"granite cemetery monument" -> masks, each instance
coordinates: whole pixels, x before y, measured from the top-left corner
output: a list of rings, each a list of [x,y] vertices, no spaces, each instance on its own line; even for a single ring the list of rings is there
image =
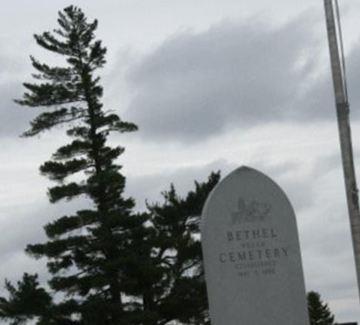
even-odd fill
[[[269,178],[256,170],[246,167],[240,167],[220,182],[208,198],[203,211],[202,242],[204,256],[205,272],[210,307],[211,325],[309,325],[302,265],[297,228],[294,211],[284,192]]]

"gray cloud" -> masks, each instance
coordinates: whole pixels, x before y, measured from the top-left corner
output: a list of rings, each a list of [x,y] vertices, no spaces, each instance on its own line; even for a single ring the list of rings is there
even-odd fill
[[[335,119],[335,113],[326,35],[322,21],[311,15],[300,15],[297,20],[277,28],[255,21],[247,21],[237,24],[225,22],[214,26],[205,32],[199,33],[186,32],[178,34],[167,40],[163,44],[137,64],[132,66],[129,70],[127,79],[133,95],[125,115],[127,119],[135,121],[140,127],[139,136],[146,140],[158,140],[187,142],[205,140],[235,128],[247,129],[270,122],[289,121],[295,123],[307,123]],[[356,109],[360,104],[360,94],[357,90],[360,86],[360,59],[358,42],[347,56],[349,93],[353,112],[353,118],[358,119],[360,114]]]
[[[23,89],[21,87],[21,82],[7,82],[9,83],[0,84],[0,118],[1,122],[0,133],[0,137],[12,137],[20,135],[29,128],[29,123],[38,112],[34,109],[25,107],[21,107],[13,102],[12,98],[13,99],[21,97]],[[1,78],[1,71],[0,76]]]
[[[75,200],[72,202],[53,204],[47,203],[45,197],[43,203],[42,201],[41,206],[33,204],[31,207],[27,206],[21,206],[21,201],[18,205],[15,217],[14,212],[4,209],[0,213],[6,217],[1,219],[2,235],[0,239],[0,258],[4,258],[6,255],[10,255],[15,251],[21,250],[25,249],[26,245],[30,243],[35,243],[44,241],[46,238],[44,231],[42,229],[45,224],[55,220],[63,215],[71,214],[87,205],[84,200]]]
[[[139,123],[141,135],[157,139],[200,140],[216,135],[228,128],[253,126],[263,123],[301,116],[309,117],[318,115],[318,110],[314,111],[308,104],[302,108],[305,85],[310,82],[320,47],[315,34],[311,30],[316,24],[316,20],[302,17],[279,28],[275,28],[255,21],[247,21],[241,24],[221,23],[202,33],[196,34],[189,32],[176,35],[163,43],[159,48],[130,70],[128,80],[135,93],[126,115],[129,119]]]
[[[168,190],[170,188],[170,184],[174,184],[177,191],[180,195],[184,195],[194,188],[194,181],[202,182],[205,181],[211,172],[221,171],[222,176],[225,176],[227,173],[236,168],[236,165],[230,163],[225,160],[218,160],[205,165],[197,166],[185,167],[174,170],[165,171],[160,174],[154,174],[127,178],[127,188],[126,193],[136,199],[136,205],[138,210],[145,210],[145,202],[153,203],[162,201],[161,193]]]
[[[297,118],[301,121],[311,122],[311,118],[316,121],[320,119],[335,119],[336,113],[334,101],[330,67],[329,64],[325,66],[327,70],[320,71],[316,77],[311,79],[307,87],[307,91],[305,91],[299,100],[296,107],[301,114],[294,114],[293,117]],[[355,120],[359,120],[360,113],[358,108],[360,104],[360,94],[358,90],[360,86],[360,43],[358,40],[346,56],[347,80],[351,113],[351,117]],[[325,59],[329,62],[329,59],[326,55]],[[324,45],[328,45],[325,42]]]
[[[8,54],[2,54],[0,57],[0,118],[1,122],[0,133],[0,137],[13,137],[22,133],[29,127],[29,121],[36,115],[36,110],[29,108],[23,108],[13,102],[13,99],[21,97],[24,90],[22,86],[22,82],[19,76],[25,76],[27,71],[25,68],[24,63],[19,56],[15,55],[11,56]]]
[[[50,222],[55,220],[63,215],[71,215],[76,211],[84,207],[87,203],[83,200],[79,200],[65,203],[53,204],[47,203],[45,197],[42,202],[38,202],[29,206],[19,203],[16,208],[0,210],[2,217],[0,220],[2,234],[0,238],[0,259],[3,266],[0,270],[0,295],[4,294],[3,285],[4,278],[13,282],[19,280],[24,272],[31,273],[38,273],[40,281],[45,284],[49,277],[46,267],[46,259],[37,260],[27,255],[24,250],[28,244],[42,243],[47,241],[43,226]]]
[[[126,194],[136,198],[136,206],[138,210],[144,210],[146,199],[151,203],[161,201],[161,193],[169,189],[170,184],[174,184],[176,189],[180,195],[184,195],[193,189],[194,181],[204,182],[212,171],[215,172],[220,171],[222,178],[240,166],[224,159],[219,159],[208,164],[193,166],[189,166],[172,170],[165,171],[160,174],[154,174],[135,177],[128,177],[127,180]],[[270,163],[265,160],[259,160],[254,162],[253,166],[257,169],[265,173],[281,186],[289,197],[296,211],[302,213],[306,212],[314,206],[315,194],[311,185],[311,180],[313,177],[313,173],[305,175],[301,175],[301,163],[294,161],[290,161],[282,163]]]
[[[358,118],[360,115],[359,111],[360,99],[360,94],[359,90],[360,86],[360,41],[358,41],[349,54],[347,60],[347,77],[349,92],[349,96],[350,104],[352,107],[352,112],[354,116]]]

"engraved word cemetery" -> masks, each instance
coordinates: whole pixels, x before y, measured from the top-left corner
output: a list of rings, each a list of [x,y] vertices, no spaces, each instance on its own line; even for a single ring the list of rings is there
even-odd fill
[[[295,215],[291,205],[284,193],[271,179],[256,170],[245,167],[241,167],[225,178],[214,190],[208,199],[203,212],[204,223],[202,229],[205,271],[210,309],[211,321],[213,325],[248,325],[252,324],[261,325],[304,325],[309,324],[305,296],[305,290],[299,243]]]
[[[291,204],[282,189],[272,180],[262,173],[247,167],[240,167],[219,183],[208,198],[203,210],[202,243],[211,325],[309,325],[310,321],[307,308],[304,280],[298,233],[295,214]],[[334,90],[347,203],[352,239],[358,291],[360,292],[360,213],[358,191],[355,172],[349,112],[350,112],[346,78],[345,60],[338,0],[324,0],[331,67]],[[325,322],[311,319],[311,324],[334,324],[334,316]],[[343,323],[344,325],[358,323]]]

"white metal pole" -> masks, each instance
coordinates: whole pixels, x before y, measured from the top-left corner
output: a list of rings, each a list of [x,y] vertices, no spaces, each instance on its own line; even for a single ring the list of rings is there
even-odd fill
[[[347,94],[346,79],[344,57],[342,46],[342,40],[340,20],[337,0],[324,0],[326,17],[326,21],[329,45],[331,66],[335,96],[340,143],[343,168],[345,183],[346,194],[351,230],[356,270],[358,290],[360,296],[360,218],[358,196],[358,192],[354,167],[350,125],[349,116],[349,106]]]

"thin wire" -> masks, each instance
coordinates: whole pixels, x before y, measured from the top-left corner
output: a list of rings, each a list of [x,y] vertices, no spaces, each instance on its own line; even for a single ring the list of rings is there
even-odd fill
[[[346,103],[348,103],[348,93],[347,86],[346,69],[345,64],[344,49],[343,42],[342,31],[340,15],[339,5],[337,0],[335,0],[336,19],[337,21],[338,30],[340,46],[341,62],[342,66],[343,78],[343,83],[345,98]]]

